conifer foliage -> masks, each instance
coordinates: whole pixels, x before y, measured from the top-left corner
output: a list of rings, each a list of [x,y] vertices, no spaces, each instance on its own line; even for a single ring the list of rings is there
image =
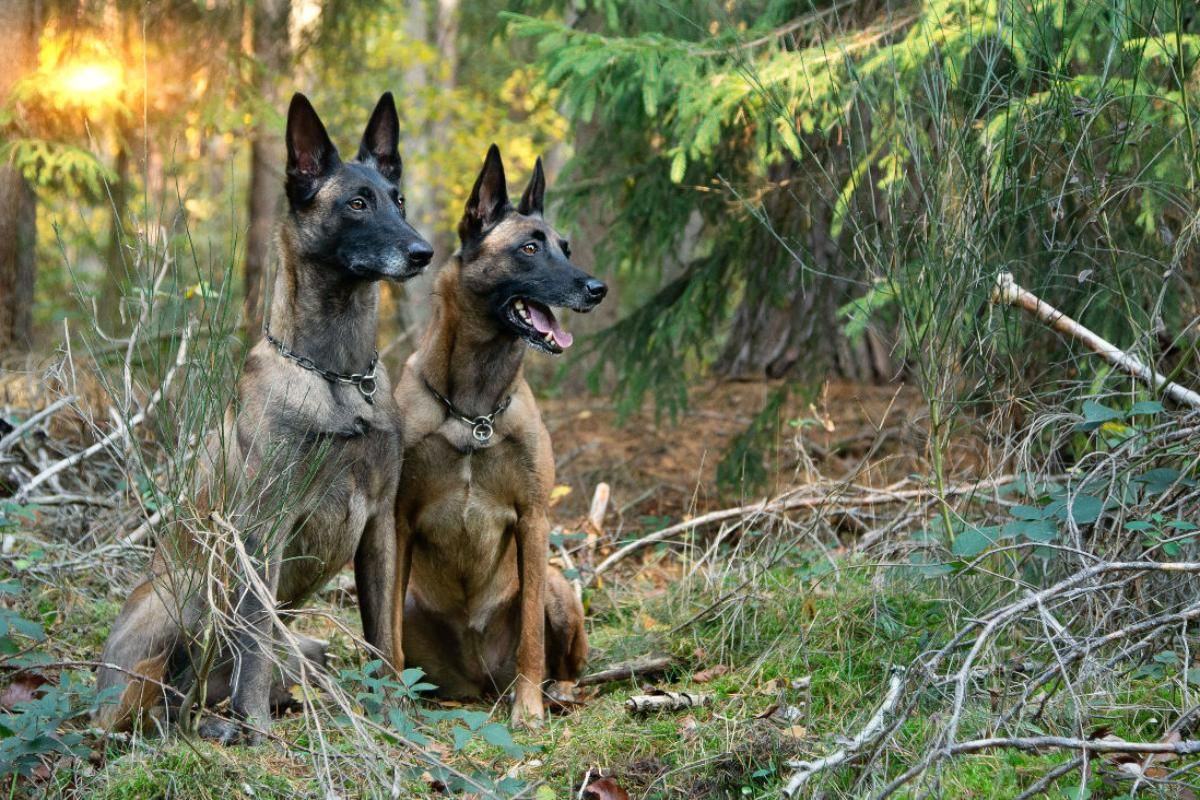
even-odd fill
[[[1172,331],[1191,301],[1183,276],[1196,270],[1196,187],[1200,169],[1195,98],[1200,87],[1200,12],[1187,0],[926,0],[906,3],[830,1],[662,4],[596,1],[564,23],[534,5],[510,21],[515,33],[536,42],[545,82],[557,90],[574,127],[575,154],[569,166],[567,212],[601,216],[609,232],[597,259],[621,277],[628,314],[596,347],[621,375],[621,396],[628,405],[652,391],[667,410],[681,405],[686,378],[712,368],[723,374],[820,375],[829,367],[857,377],[892,377],[897,369],[925,369],[981,351],[1025,377],[1066,356],[1059,345],[1034,348],[1015,329],[986,330],[977,320],[996,272],[1005,269],[1073,315],[1122,342],[1151,346],[1155,329]]]

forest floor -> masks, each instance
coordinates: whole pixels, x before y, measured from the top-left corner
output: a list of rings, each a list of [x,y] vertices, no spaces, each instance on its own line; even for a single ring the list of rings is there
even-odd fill
[[[695,389],[688,410],[676,420],[658,419],[650,407],[623,420],[593,395],[541,401],[558,462],[553,563],[582,580],[591,649],[588,672],[655,654],[669,659],[657,672],[582,689],[567,697],[539,732],[459,737],[450,721],[424,723],[427,754],[463,773],[522,781],[518,797],[611,799],[624,795],[583,787],[605,775],[632,797],[775,797],[793,770],[787,761],[819,758],[836,750],[865,726],[887,691],[893,671],[952,636],[960,621],[983,613],[1007,587],[983,574],[932,576],[914,568],[904,547],[935,511],[926,496],[926,405],[912,388],[829,384],[811,397],[789,396],[765,458],[775,483],[749,493],[718,484],[718,463],[778,385],[722,382]],[[397,797],[447,794],[446,773],[422,766],[403,745],[380,733],[396,762],[390,782],[364,754],[362,732],[294,710],[277,721],[277,739],[259,747],[222,748],[182,737],[103,738],[88,732],[82,756],[65,756],[12,785],[16,794],[123,800],[138,798]],[[98,548],[83,562],[32,551],[20,541],[5,556],[5,571],[20,579],[24,592],[9,604],[45,624],[50,657],[63,661],[95,659],[125,594],[145,568],[145,549]],[[705,528],[633,552],[595,578],[588,572],[622,545],[668,525],[714,510],[740,506],[807,485],[819,494],[847,491],[912,492],[912,502],[857,506],[852,502],[789,513],[744,513],[730,524]],[[945,708],[936,688],[919,700],[930,710],[905,718],[887,755],[820,771],[799,796],[859,797],[879,788],[920,758]],[[937,797],[1015,797],[1067,757],[1056,752],[987,751],[948,762],[937,775]],[[1092,704],[1089,716],[1118,737],[1157,738],[1179,692],[1151,673],[1131,671],[1099,699],[1077,694],[1071,702]],[[334,664],[347,683],[366,658],[352,640],[359,623],[348,569],[297,627],[332,641]],[[1091,768],[1041,797],[1123,796],[1117,762],[1097,758]],[[987,477],[989,453],[979,442],[964,436],[950,451],[948,474],[961,483]],[[672,712],[634,716],[625,701],[652,689],[704,695],[703,705]],[[602,480],[612,487],[601,536],[581,535],[593,490]],[[965,705],[963,728],[981,730],[998,698],[995,685]],[[415,708],[489,714],[492,721],[507,722],[505,703],[461,707],[421,699]],[[1040,723],[1046,732],[1076,735],[1075,715],[1048,708]],[[865,550],[860,543],[882,529],[899,545]],[[999,650],[1019,662],[1023,647],[1019,634]],[[469,726],[483,732],[481,714]]]

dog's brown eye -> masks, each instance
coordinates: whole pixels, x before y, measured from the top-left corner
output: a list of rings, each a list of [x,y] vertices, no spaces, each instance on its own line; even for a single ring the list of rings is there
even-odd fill
[[[523,253],[529,255],[533,255],[537,253],[538,247],[536,243],[531,242],[526,244],[521,248]]]
[[[367,206],[366,201],[360,197],[355,197],[349,201],[349,207],[354,210],[358,211],[365,210]]]
[[[405,198],[402,196],[396,196],[396,203],[399,209],[403,210],[405,207]]]

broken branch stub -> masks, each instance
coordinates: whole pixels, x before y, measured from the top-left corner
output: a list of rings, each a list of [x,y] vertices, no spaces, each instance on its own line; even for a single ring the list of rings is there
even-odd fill
[[[711,705],[712,701],[711,695],[683,692],[658,691],[651,694],[630,697],[625,704],[626,710],[632,714],[643,714],[679,711]]]

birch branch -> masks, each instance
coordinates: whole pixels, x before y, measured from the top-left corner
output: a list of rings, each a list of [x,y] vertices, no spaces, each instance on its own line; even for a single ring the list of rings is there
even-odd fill
[[[826,769],[834,768],[856,756],[863,747],[875,739],[883,730],[886,716],[894,711],[899,702],[904,681],[904,670],[900,668],[893,668],[888,690],[882,703],[863,729],[844,747],[823,758],[811,761],[788,761],[786,765],[796,770],[789,779],[783,790],[784,797],[792,797],[815,774]]]
[[[1011,273],[1002,272],[997,275],[996,284],[991,297],[993,303],[1003,303],[1021,308],[1031,314],[1050,327],[1080,342],[1111,364],[1127,372],[1181,404],[1200,409],[1200,394],[1170,381],[1166,377],[1150,368],[1133,355],[1122,350],[1036,296],[1016,283]]]
[[[630,714],[642,714],[666,711],[678,711],[710,705],[712,701],[711,695],[700,694],[685,692],[670,692],[663,691],[653,694],[633,696],[626,701],[625,708]]]

